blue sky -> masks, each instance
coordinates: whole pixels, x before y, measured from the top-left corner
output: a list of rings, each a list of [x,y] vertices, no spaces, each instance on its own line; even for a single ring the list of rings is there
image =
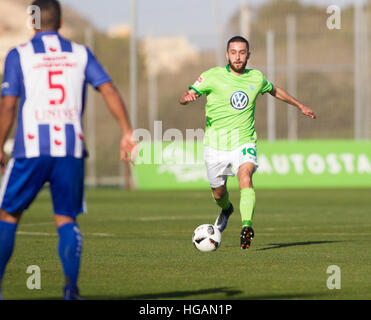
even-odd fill
[[[164,35],[162,36],[185,35],[195,44],[201,47],[205,47],[213,48],[216,44],[216,36],[215,15],[212,9],[212,0],[137,0],[137,8],[138,16],[137,21],[138,31],[138,36],[142,37],[150,32],[154,36]],[[130,24],[130,0],[84,0],[80,1],[72,0],[60,0],[62,4],[67,5],[74,9],[89,20],[100,30],[107,30],[110,26],[123,23]],[[220,9],[219,14],[222,25],[225,25],[232,15],[238,8],[242,0],[218,0]],[[299,0],[303,3],[308,4],[314,4],[325,7],[332,4],[337,5],[341,7],[352,4],[354,0]],[[251,6],[255,7],[267,2],[267,0],[244,0]]]

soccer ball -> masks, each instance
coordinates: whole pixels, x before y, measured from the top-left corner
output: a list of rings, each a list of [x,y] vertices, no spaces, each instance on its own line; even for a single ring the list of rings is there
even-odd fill
[[[204,252],[210,251],[214,251],[220,246],[222,238],[221,233],[218,229],[218,228],[213,225],[209,224],[205,224],[198,226],[194,231],[194,232],[192,236],[192,241],[196,249],[197,249]]]

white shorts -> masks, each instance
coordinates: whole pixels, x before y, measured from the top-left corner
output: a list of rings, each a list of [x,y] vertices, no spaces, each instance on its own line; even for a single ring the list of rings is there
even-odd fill
[[[243,164],[247,162],[253,163],[255,166],[254,172],[258,168],[256,146],[254,143],[247,143],[242,145],[236,149],[228,151],[215,149],[208,146],[204,146],[204,156],[208,179],[210,184],[211,188],[215,188],[224,185],[229,175],[230,176],[234,176],[237,174],[239,167]]]

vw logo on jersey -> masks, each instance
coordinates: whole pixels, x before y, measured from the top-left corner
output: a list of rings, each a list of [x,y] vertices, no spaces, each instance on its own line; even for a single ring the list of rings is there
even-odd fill
[[[240,91],[235,91],[232,95],[230,99],[230,103],[232,107],[238,110],[242,110],[246,108],[249,102],[249,100],[248,96],[245,92],[238,90]]]

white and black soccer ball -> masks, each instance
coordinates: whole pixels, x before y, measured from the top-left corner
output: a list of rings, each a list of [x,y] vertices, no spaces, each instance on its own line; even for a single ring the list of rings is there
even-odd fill
[[[195,229],[193,234],[192,237],[192,241],[196,249],[197,249],[204,252],[210,251],[214,251],[220,246],[222,238],[221,233],[218,229],[218,228],[211,224],[202,224]]]

